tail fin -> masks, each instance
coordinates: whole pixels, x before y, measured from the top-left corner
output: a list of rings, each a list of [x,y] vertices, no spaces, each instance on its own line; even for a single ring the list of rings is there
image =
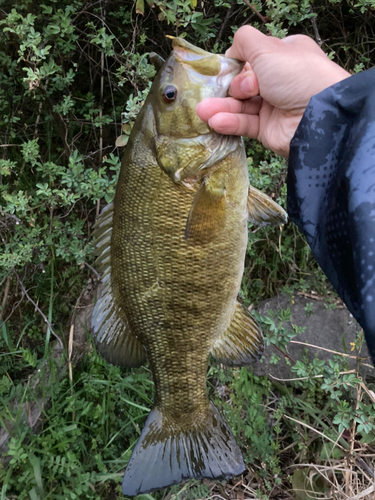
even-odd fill
[[[241,452],[230,430],[222,420],[215,406],[211,403],[205,423],[188,429],[179,429],[176,422],[171,422],[156,408],[150,413],[140,437],[134,449],[126,469],[123,481],[123,493],[128,496],[135,496],[176,484],[191,478],[200,479],[204,478],[223,479],[241,474],[245,469]]]

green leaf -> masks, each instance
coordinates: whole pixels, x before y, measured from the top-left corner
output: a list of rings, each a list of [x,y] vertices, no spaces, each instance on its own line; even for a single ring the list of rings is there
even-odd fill
[[[144,15],[145,8],[144,7],[144,0],[137,0],[136,5],[136,13],[139,14]]]
[[[36,359],[37,361],[36,353],[32,353],[30,349],[28,348],[26,349],[20,348],[23,357],[27,363],[34,367],[36,366]]]

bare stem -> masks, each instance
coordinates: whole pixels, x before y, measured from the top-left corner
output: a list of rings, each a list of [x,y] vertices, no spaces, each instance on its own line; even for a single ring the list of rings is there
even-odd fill
[[[64,347],[62,341],[59,336],[55,333],[51,324],[46,317],[39,307],[33,300],[29,295],[24,286],[18,274],[15,271],[15,275],[24,295],[25,295],[30,302],[34,305],[36,311],[40,314],[50,330],[53,335],[59,343],[61,348],[63,349]]]
[[[255,6],[252,5],[249,1],[250,0],[244,0],[245,4],[256,14],[263,23],[266,23],[268,20],[268,18],[264,16],[257,10]]]

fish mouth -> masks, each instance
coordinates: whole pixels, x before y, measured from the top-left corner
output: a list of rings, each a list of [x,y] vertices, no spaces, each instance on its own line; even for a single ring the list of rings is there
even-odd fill
[[[241,73],[245,63],[236,59],[229,58],[224,56],[220,56],[221,62],[221,67],[220,72],[217,78],[217,82],[219,90],[219,95],[216,97],[226,97],[232,80],[236,76]]]
[[[205,50],[195,46],[184,39],[183,38],[175,37],[168,35],[166,36],[171,39],[172,39],[172,47],[174,51],[179,51],[179,49],[191,56],[205,57],[212,56],[213,54],[206,51]]]
[[[172,40],[172,45],[176,61],[184,64],[190,66],[193,70],[202,75],[216,77],[216,83],[220,89],[229,88],[230,82],[235,76],[241,72],[244,66],[244,62],[221,55],[217,54],[213,54],[191,44],[184,39],[169,36]]]

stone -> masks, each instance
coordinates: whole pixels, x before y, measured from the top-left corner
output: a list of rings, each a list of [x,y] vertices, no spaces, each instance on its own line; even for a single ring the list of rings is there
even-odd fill
[[[361,328],[342,302],[338,298],[333,309],[327,301],[319,297],[315,298],[313,294],[296,294],[295,296],[281,295],[261,302],[255,309],[261,316],[269,316],[274,310],[278,313],[283,309],[289,308],[291,312],[291,324],[283,325],[293,332],[292,324],[301,327],[305,327],[305,331],[294,337],[287,347],[292,365],[302,358],[307,349],[307,356],[311,361],[315,356],[323,360],[329,360],[333,358],[335,352],[345,353],[354,356],[356,352],[351,352],[351,345],[355,340]],[[272,345],[265,348],[265,352],[261,361],[253,365],[253,370],[256,375],[269,375],[281,379],[289,379],[298,377],[290,368],[281,352]],[[371,360],[364,341],[361,352],[361,358],[367,358],[363,361],[371,366]],[[375,369],[367,368],[361,369],[360,375],[375,377]],[[273,353],[282,359],[276,364],[269,363]],[[356,364],[355,359],[347,358],[349,365],[349,369],[354,369]],[[317,347],[309,347],[294,342],[307,343]]]

